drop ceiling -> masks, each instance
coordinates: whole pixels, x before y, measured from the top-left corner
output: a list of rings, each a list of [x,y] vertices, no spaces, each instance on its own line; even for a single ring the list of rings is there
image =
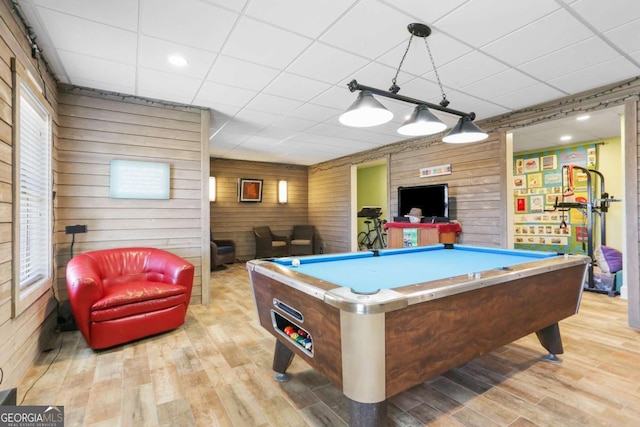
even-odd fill
[[[451,109],[474,112],[482,119],[640,75],[640,0],[459,0],[437,1],[405,0],[329,0],[323,1],[263,0],[19,0],[18,4],[37,37],[36,41],[61,82],[102,90],[211,108],[210,153],[212,157],[309,165],[404,140],[396,131],[413,108],[400,102],[380,99],[395,114],[391,123],[372,128],[346,128],[337,119],[356,97],[345,86],[354,78],[365,85],[388,89],[410,38],[406,28],[412,22],[426,23],[433,29],[428,41]],[[419,38],[411,46],[398,77],[401,94],[435,103],[442,99],[425,45]],[[516,131],[516,151],[522,151],[553,140],[562,121],[542,128]],[[611,111],[590,123],[586,134],[602,138],[619,134],[618,112]],[[187,64],[179,69],[168,62],[168,56],[176,54],[186,58]],[[456,117],[439,114],[445,123],[454,125]]]

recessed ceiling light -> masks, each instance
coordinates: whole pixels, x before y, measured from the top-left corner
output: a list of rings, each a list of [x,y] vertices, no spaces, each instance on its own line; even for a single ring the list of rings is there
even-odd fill
[[[576,120],[581,121],[588,120],[590,117],[590,115],[586,114],[582,115],[581,115],[577,117],[576,116]]]
[[[169,63],[177,67],[183,67],[187,65],[187,60],[183,57],[179,55],[169,55],[168,58]]]
[[[562,141],[570,141],[572,138],[572,136],[568,135],[563,135],[565,136],[561,136],[560,139]]]

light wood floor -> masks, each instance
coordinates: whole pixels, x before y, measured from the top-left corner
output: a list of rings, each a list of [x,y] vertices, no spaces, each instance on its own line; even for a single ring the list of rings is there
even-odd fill
[[[190,307],[186,324],[177,330],[105,351],[95,352],[88,348],[79,332],[63,332],[55,336],[50,348],[31,368],[18,386],[18,401],[26,405],[64,405],[67,426],[110,426],[344,426],[348,417],[347,402],[340,392],[297,356],[290,369],[294,380],[282,384],[274,381],[271,367],[274,338],[259,327],[244,263],[212,274],[212,305]],[[579,314],[560,323],[565,349],[561,365],[538,360],[545,353],[533,334],[392,398],[389,407],[389,425],[396,426],[614,426],[637,426],[640,418],[640,332],[627,327],[626,300],[585,292]]]

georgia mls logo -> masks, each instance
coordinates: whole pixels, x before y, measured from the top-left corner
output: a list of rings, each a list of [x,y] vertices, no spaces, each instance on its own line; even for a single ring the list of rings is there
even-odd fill
[[[64,427],[64,406],[0,406],[0,427]]]

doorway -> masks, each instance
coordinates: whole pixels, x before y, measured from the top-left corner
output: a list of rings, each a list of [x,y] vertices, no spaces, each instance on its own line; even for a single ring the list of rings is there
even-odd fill
[[[358,218],[358,212],[365,206],[379,207],[383,210],[379,220],[389,220],[389,192],[388,163],[386,158],[379,160],[352,166],[352,171],[351,224],[351,251],[358,251],[358,241],[357,237],[360,232],[367,231],[366,218]]]
[[[551,157],[555,157],[554,153],[575,150],[586,145],[592,145],[597,155],[597,163],[595,167],[584,164],[587,168],[599,171],[605,179],[605,190],[611,198],[622,200],[618,203],[611,203],[606,213],[601,217],[596,216],[593,231],[593,247],[600,245],[602,226],[606,224],[606,244],[624,253],[625,245],[625,207],[623,198],[625,190],[624,183],[624,150],[623,123],[624,107],[620,106],[577,116],[547,122],[515,130],[507,138],[508,148],[512,148],[511,158],[515,158],[520,154],[535,160],[537,155]],[[514,202],[509,204],[511,208],[508,233],[510,246],[515,242],[522,241],[522,236],[515,235],[518,229],[518,221],[513,220],[518,214],[515,200],[522,201],[532,197],[547,198],[547,185],[543,183],[543,189],[519,189],[514,182],[518,181],[520,185],[526,187],[527,183],[521,178],[530,174],[518,175],[517,166],[512,160],[508,176],[510,176],[508,194],[513,194]],[[594,184],[593,194],[598,198],[601,183]],[[525,227],[525,231],[536,233],[539,227]],[[546,203],[542,215],[552,217],[553,212],[548,215]],[[624,299],[629,288],[623,287],[621,294]],[[545,172],[541,170],[541,179],[546,179]],[[548,229],[558,229],[552,224],[548,224]],[[525,236],[530,242],[533,236]],[[541,190],[544,194],[538,195]],[[604,224],[600,221],[604,218]]]

